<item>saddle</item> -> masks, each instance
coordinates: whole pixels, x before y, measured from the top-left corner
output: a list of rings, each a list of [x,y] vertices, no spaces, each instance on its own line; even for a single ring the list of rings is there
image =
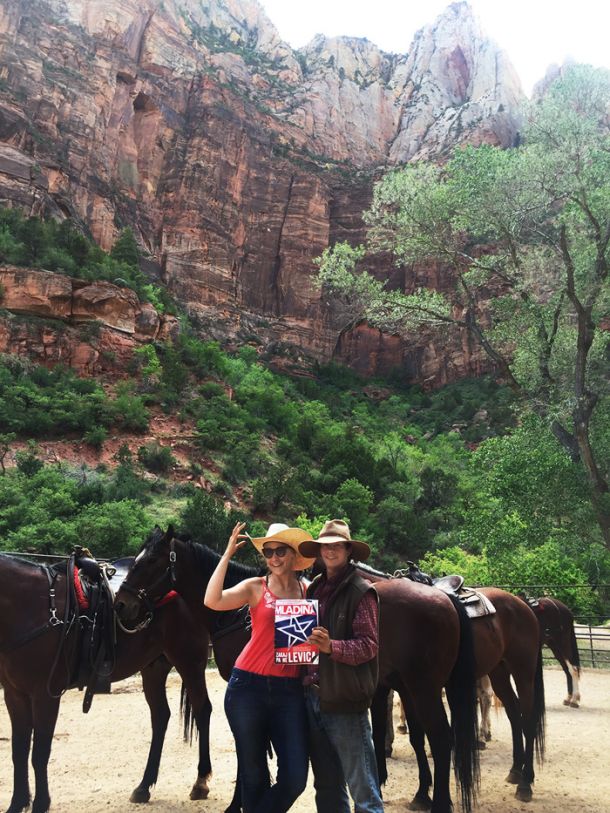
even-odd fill
[[[217,614],[216,627],[211,637],[211,641],[213,645],[219,640],[230,633],[241,629],[251,633],[252,623],[249,604],[247,604],[242,607],[234,611]]]
[[[83,702],[83,712],[87,713],[90,709],[94,693],[108,692],[110,684],[109,677],[114,667],[114,653],[116,641],[113,606],[114,592],[110,585],[110,580],[116,573],[116,569],[111,565],[103,565],[96,561],[88,550],[77,546],[74,552],[74,576],[73,587],[79,625],[78,652],[75,670],[71,684],[85,691]]]
[[[465,609],[470,618],[480,617],[495,614],[496,610],[491,601],[483,594],[473,589],[464,586],[464,578],[456,574],[445,576],[433,580],[433,586],[458,599]]]

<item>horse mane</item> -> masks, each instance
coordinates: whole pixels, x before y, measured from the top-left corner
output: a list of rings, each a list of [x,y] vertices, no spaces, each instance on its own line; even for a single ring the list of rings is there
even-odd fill
[[[221,555],[207,546],[187,539],[182,539],[190,545],[197,566],[204,577],[209,578],[214,571],[221,557]],[[224,583],[225,588],[231,587],[245,579],[260,575],[260,570],[250,566],[231,560],[228,565],[227,571]]]
[[[196,565],[201,575],[207,582],[214,571],[220,559],[221,555],[204,544],[193,541],[188,534],[174,533],[171,528],[166,532],[157,526],[148,537],[142,549],[152,554],[159,553],[163,550],[169,532],[176,539],[188,546],[194,557]],[[224,586],[229,587],[233,586],[246,578],[260,575],[260,570],[238,562],[230,561],[225,579]]]
[[[391,574],[384,572],[378,570],[366,564],[361,562],[356,563],[356,569],[366,574],[388,580],[393,578]]]

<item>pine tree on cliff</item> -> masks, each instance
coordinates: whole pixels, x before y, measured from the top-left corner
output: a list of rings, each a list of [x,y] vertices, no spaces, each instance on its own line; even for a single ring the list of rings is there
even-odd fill
[[[140,252],[135,237],[131,228],[128,227],[122,230],[111,250],[110,254],[112,258],[119,262],[124,263],[137,269],[139,265]]]

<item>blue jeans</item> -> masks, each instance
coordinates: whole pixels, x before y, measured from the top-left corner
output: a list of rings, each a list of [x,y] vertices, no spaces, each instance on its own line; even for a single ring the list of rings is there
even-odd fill
[[[352,813],[346,783],[354,803],[355,813],[383,813],[383,804],[380,792],[377,769],[368,712],[346,713],[327,713],[320,710],[319,697],[313,688],[306,689],[306,702],[309,726],[310,757],[313,770],[317,813]]]
[[[268,677],[233,668],[225,696],[225,710],[236,744],[243,813],[286,813],[305,788],[308,770],[307,723],[302,684],[298,678]],[[267,757],[268,744],[271,743],[277,758],[277,782],[271,786]]]

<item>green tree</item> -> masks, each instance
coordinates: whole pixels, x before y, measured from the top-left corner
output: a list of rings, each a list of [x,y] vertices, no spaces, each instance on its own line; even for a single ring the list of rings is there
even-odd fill
[[[110,256],[119,263],[124,263],[138,269],[139,263],[140,253],[136,239],[131,228],[127,227],[121,231],[110,252]]]
[[[514,391],[545,420],[573,462],[585,470],[597,522],[606,546],[610,548],[610,506],[608,461],[600,457],[590,431],[596,413],[609,398],[607,364],[608,332],[600,328],[610,306],[608,275],[610,230],[610,72],[575,66],[553,84],[543,99],[529,107],[522,146],[507,151],[488,146],[461,150],[443,167],[421,163],[389,174],[376,188],[373,203],[366,217],[371,232],[368,247],[353,248],[343,243],[326,251],[321,260],[320,279],[325,290],[332,294],[347,326],[362,318],[383,329],[404,334],[425,323],[468,332],[486,352]],[[391,251],[399,265],[435,259],[454,285],[451,297],[424,288],[409,295],[388,289],[362,269],[369,256],[380,251]]]

